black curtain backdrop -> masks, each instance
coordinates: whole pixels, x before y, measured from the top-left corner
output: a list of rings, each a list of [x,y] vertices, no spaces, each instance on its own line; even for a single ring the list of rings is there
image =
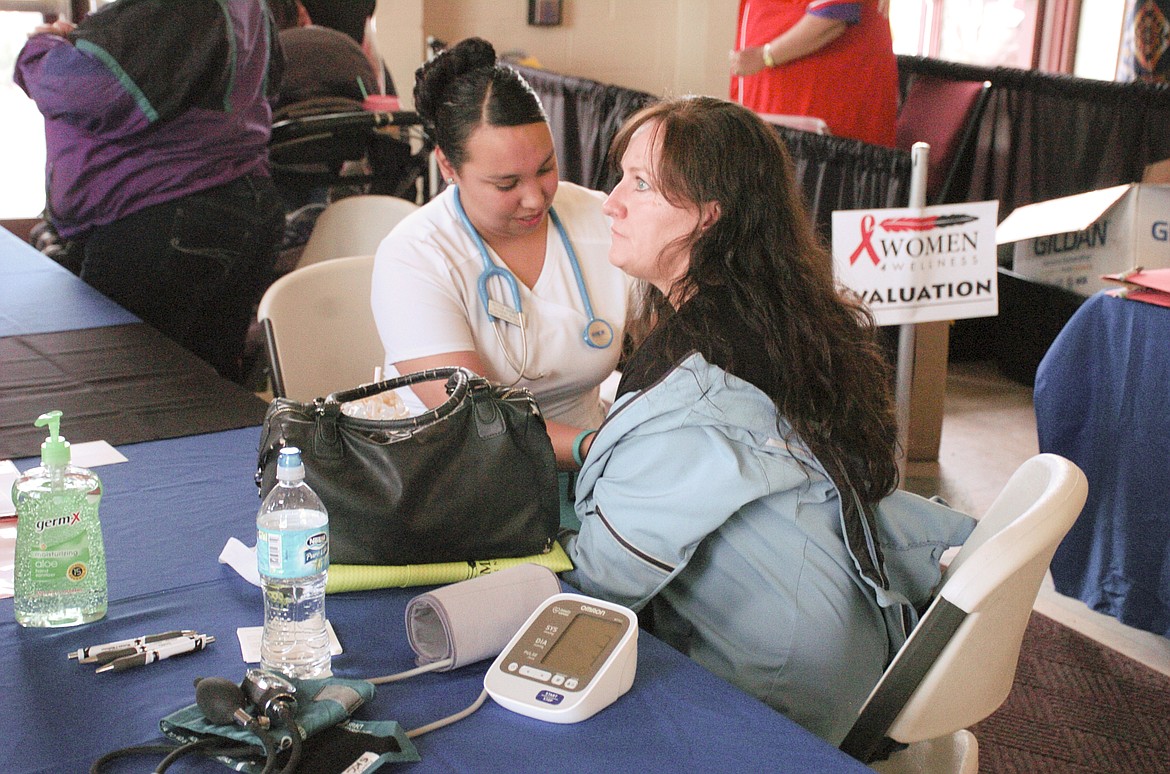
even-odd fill
[[[998,200],[1001,220],[1021,205],[1141,180],[1145,165],[1170,157],[1170,87],[1161,84],[1107,82],[1012,68],[984,68],[918,57],[898,56],[903,88],[919,73],[950,79],[991,83],[989,100],[977,126],[977,139],[964,161],[968,175],[960,174],[960,189],[949,198],[956,201]]]
[[[1011,68],[985,68],[918,57],[898,56],[903,92],[917,74],[991,84],[988,101],[976,123],[976,139],[957,162],[955,184],[947,201],[998,201],[1000,220],[1022,205],[1140,180],[1146,165],[1170,157],[1170,86],[1163,84],[1106,82]],[[833,210],[902,207],[908,203],[910,174],[909,153],[777,126],[791,153],[797,178],[820,235],[830,240]],[[609,143],[622,122],[633,112],[657,99],[654,95],[537,69],[519,68],[532,85],[548,111],[564,179],[599,190],[610,191],[617,177],[605,161]],[[994,352],[1012,362],[1004,372],[1030,385],[1037,361],[1079,301],[1076,296],[1054,306],[1042,296],[1048,289],[1022,278],[1004,285],[1000,318],[962,321],[951,334],[951,357],[985,357]],[[1039,312],[1052,317],[1047,326],[1036,327],[1034,317]],[[1001,261],[1010,261],[1010,250],[1001,253]]]
[[[978,122],[977,140],[962,160],[953,201],[998,200],[1001,219],[1021,205],[1140,180],[1145,165],[1170,157],[1170,85],[1106,82],[1011,68],[986,68],[902,55],[897,58],[904,88],[919,72],[953,80],[991,81],[989,100]],[[909,187],[909,155],[855,141],[778,128],[788,143],[805,196],[818,227],[827,236],[831,210],[906,206]],[[608,191],[616,180],[606,163],[606,151],[614,133],[628,115],[657,98],[651,94],[541,70],[520,67],[548,110],[564,179]]]
[[[826,136],[780,126],[776,129],[785,141],[793,160],[796,176],[814,222],[825,241],[831,239],[831,215],[834,210],[904,207],[908,205],[911,171],[909,152],[864,143],[850,138]]]
[[[795,172],[811,214],[823,238],[829,240],[832,210],[895,207],[906,206],[909,194],[910,154],[849,139],[814,134],[784,127],[776,127],[787,144],[794,163]],[[562,179],[609,192],[618,179],[606,159],[609,144],[625,118],[658,98],[651,94],[536,69],[517,67],[538,94],[550,118]]]
[[[516,66],[538,95],[548,115],[558,156],[561,178],[597,190],[610,191],[617,181],[616,174],[606,165],[609,143],[628,115],[657,100],[655,95],[575,77],[562,75],[545,70]]]

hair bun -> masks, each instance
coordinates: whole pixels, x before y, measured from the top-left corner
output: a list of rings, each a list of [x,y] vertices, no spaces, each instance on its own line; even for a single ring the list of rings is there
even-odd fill
[[[462,41],[446,52],[455,63],[455,75],[484,66],[495,66],[497,59],[496,51],[491,43],[479,37],[471,37]]]
[[[435,114],[452,84],[466,73],[485,67],[494,67],[497,61],[496,51],[491,43],[481,38],[474,37],[463,40],[453,47],[442,52],[432,60],[422,65],[416,72],[416,83],[414,91],[415,108],[425,123],[433,126]]]

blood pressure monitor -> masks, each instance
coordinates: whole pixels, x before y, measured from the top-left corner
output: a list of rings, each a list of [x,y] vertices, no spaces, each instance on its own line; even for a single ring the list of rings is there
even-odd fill
[[[577,594],[561,593],[548,598],[529,618],[495,660],[484,679],[484,688],[497,703],[520,714],[554,723],[574,723],[587,719],[617,699],[631,687],[636,668],[638,626],[636,614],[626,607]]]

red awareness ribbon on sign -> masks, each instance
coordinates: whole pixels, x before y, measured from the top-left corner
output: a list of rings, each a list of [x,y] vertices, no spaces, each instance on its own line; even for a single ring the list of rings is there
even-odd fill
[[[870,215],[866,215],[860,220],[861,241],[857,248],[851,255],[849,261],[852,266],[864,252],[868,253],[872,261],[875,266],[879,264],[880,260],[872,244],[872,239],[875,229],[875,221],[874,217]]]

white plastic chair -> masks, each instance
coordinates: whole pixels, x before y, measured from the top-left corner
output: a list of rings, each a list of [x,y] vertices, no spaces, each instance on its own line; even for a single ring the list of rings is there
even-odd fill
[[[840,748],[867,764],[892,747],[890,740],[910,745],[880,764],[883,772],[963,772],[977,770],[977,745],[965,728],[991,715],[1005,700],[1013,683],[1022,639],[1041,584],[1056,548],[1081,512],[1087,496],[1087,479],[1075,464],[1054,454],[1041,454],[1028,459],[1016,471],[948,567],[938,594],[871,694]],[[950,761],[947,768],[939,768],[941,761]]]
[[[978,774],[979,768],[977,739],[970,731],[963,729],[946,736],[917,742],[891,755],[887,760],[871,762],[870,767],[880,774]]]
[[[383,364],[385,355],[370,307],[371,278],[374,260],[371,254],[329,260],[294,270],[273,283],[262,297],[256,314],[264,329],[271,370],[273,396],[307,401],[373,381],[374,369]]]
[[[323,261],[344,256],[373,255],[381,241],[399,221],[418,208],[416,204],[395,196],[366,194],[347,197],[330,203],[319,215],[296,266],[300,268]]]
[[[760,117],[768,123],[822,135],[832,135],[829,126],[823,119],[817,117],[787,114],[758,113]]]

